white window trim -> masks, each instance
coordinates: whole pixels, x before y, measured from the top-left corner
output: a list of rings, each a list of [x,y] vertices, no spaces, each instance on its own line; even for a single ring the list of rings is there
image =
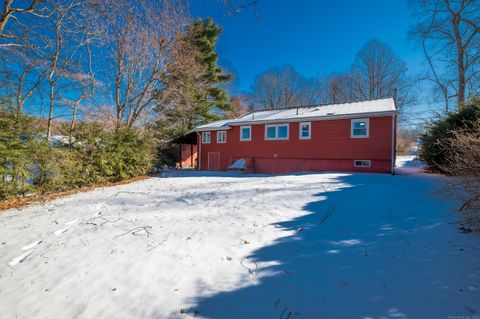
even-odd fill
[[[287,123],[283,123],[285,124],[271,124],[265,125],[265,129],[264,136],[265,140],[289,140],[289,124]],[[281,138],[278,137],[278,128],[281,126],[286,126],[287,128],[287,135],[284,139],[283,137]],[[268,138],[267,133],[267,131],[269,127],[275,127],[275,138]]]
[[[299,139],[305,140],[310,139],[311,139],[311,122],[300,122],[299,125]],[[303,137],[302,134],[302,126],[304,125],[308,125],[308,137]]]
[[[202,132],[202,144],[210,144],[211,142],[211,132]],[[209,136],[208,141],[207,143],[205,140],[205,136]]]
[[[240,126],[240,141],[251,141],[252,137],[252,131],[251,126]],[[244,138],[243,139],[242,132],[244,128],[248,128],[250,132],[249,137],[248,139]]]
[[[217,131],[217,143],[222,144],[227,142],[227,132],[225,131]],[[221,142],[219,138],[222,134],[224,134],[224,140],[222,141]]]
[[[369,124],[369,120],[368,118],[366,119],[352,119],[351,122],[351,138],[369,138],[369,130],[370,126]],[[361,136],[353,134],[354,130],[354,124],[359,122],[365,122],[367,127],[366,128],[366,135],[361,135]]]
[[[357,167],[370,168],[371,166],[371,160],[354,160],[354,166]],[[357,165],[357,161],[359,161],[364,162],[369,164],[367,165]]]

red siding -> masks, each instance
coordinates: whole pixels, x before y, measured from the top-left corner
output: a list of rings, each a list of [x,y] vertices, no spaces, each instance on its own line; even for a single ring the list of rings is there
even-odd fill
[[[184,167],[196,167],[197,165],[197,145],[189,144],[182,144],[180,145],[181,149],[181,158],[179,163],[177,163],[177,166]]]
[[[220,170],[226,170],[233,161],[239,158],[250,158],[254,172],[282,173],[300,171],[352,171],[391,172],[392,140],[392,116],[369,117],[369,138],[351,138],[351,119],[312,121],[311,140],[299,140],[299,123],[289,123],[289,140],[272,140],[266,141],[264,137],[265,124],[252,125],[252,141],[240,141],[240,126],[233,126],[227,133],[227,143],[222,144],[216,143],[216,134],[213,130],[211,137],[211,144],[201,144],[201,169],[205,171],[208,167],[208,152],[220,152]],[[371,160],[371,168],[362,168],[354,167],[353,160]]]

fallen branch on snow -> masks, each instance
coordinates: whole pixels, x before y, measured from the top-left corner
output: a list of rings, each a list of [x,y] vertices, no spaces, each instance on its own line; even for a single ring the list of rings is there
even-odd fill
[[[120,194],[135,194],[133,195],[137,194],[146,195],[150,196],[152,194],[145,192],[141,192],[125,191],[120,191],[118,192],[114,195],[115,197],[119,195]]]
[[[152,226],[148,226],[148,225],[146,226],[139,226],[129,230],[129,231],[123,234],[115,236],[114,238],[116,238],[130,234],[134,235],[135,236],[139,236],[141,235],[140,232],[145,232],[145,234],[147,238],[154,233],[151,232],[152,228]]]
[[[328,209],[324,215],[319,221],[319,224],[323,224],[327,219],[329,219],[335,210],[336,208],[336,203],[333,203]]]
[[[88,220],[87,220],[86,224],[90,224],[96,226],[103,226],[104,224],[111,223],[115,223],[122,220],[128,222],[132,224],[134,224],[134,222],[130,220],[122,218],[118,218],[113,220],[110,220],[104,217],[100,216],[96,217],[94,217]],[[97,224],[97,223],[94,222],[97,220],[103,220],[103,222]]]

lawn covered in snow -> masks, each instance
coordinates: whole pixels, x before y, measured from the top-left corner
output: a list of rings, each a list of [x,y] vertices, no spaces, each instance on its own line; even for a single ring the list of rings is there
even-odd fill
[[[99,189],[16,210],[0,213],[0,318],[289,318],[464,318],[478,316],[480,309],[480,239],[478,235],[458,233],[454,204],[433,193],[443,186],[444,178],[432,175],[406,175],[326,173],[273,176],[229,173],[183,172],[121,186]]]

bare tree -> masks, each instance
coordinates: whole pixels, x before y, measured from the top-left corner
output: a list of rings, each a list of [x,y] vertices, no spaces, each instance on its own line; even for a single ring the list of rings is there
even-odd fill
[[[3,90],[2,94],[9,95],[12,97],[12,104],[19,112],[23,112],[23,108],[27,101],[37,93],[46,72],[44,62],[35,54],[35,50],[23,47],[21,48],[7,48],[2,52],[8,52],[8,59],[2,59],[1,85],[9,89]]]
[[[230,100],[230,103],[232,107],[232,111],[227,112],[227,117],[230,118],[236,118],[240,117],[245,114],[246,110],[245,109],[245,101],[242,100],[242,96],[232,96]]]
[[[22,112],[25,104],[28,100],[34,97],[41,86],[41,83],[45,74],[45,65],[41,54],[41,50],[45,44],[39,41],[42,24],[49,19],[52,13],[53,3],[46,0],[19,1],[11,0],[4,0],[3,5],[0,9],[0,60],[2,63],[2,86],[7,86],[9,93],[3,92],[2,93],[10,94],[13,98],[13,103],[19,112]]]
[[[29,25],[25,22],[23,18],[28,18],[28,16],[43,18],[49,17],[52,11],[49,1],[43,0],[32,0],[23,2],[12,0],[3,0],[3,5],[0,9],[0,48],[13,47],[19,47],[28,45],[27,37],[30,32]]]
[[[80,2],[74,1],[65,3],[57,4],[54,9],[51,20],[51,37],[47,36],[44,38],[47,45],[45,52],[45,57],[48,62],[48,68],[46,78],[48,85],[48,92],[49,108],[47,126],[47,138],[51,137],[52,129],[52,124],[54,117],[54,111],[56,103],[58,91],[61,84],[71,87],[71,83],[60,83],[64,80],[68,82],[73,78],[75,78],[78,71],[78,56],[81,49],[87,43],[78,37],[80,32],[77,28],[76,19],[78,16],[76,10],[80,8]]]
[[[389,46],[384,43],[377,40],[371,40],[364,45],[357,54],[355,61],[349,74],[349,78],[352,91],[355,100],[370,100],[396,96],[396,91],[399,92],[397,99],[397,108],[400,110],[404,106],[412,102],[411,85],[406,76],[407,69],[406,63],[397,56]]]
[[[347,74],[332,74],[325,79],[324,88],[324,99],[322,99],[322,103],[343,103],[355,100],[355,98],[352,87],[352,78]]]
[[[255,97],[258,108],[267,109],[276,109],[294,106],[300,104],[299,97],[300,85],[302,80],[302,76],[290,66],[283,66],[283,67],[271,69],[259,75],[255,80],[253,87]]]
[[[480,78],[479,70],[480,60],[480,1],[472,0],[410,0],[410,5],[413,15],[417,18],[418,23],[410,34],[421,43],[426,57],[431,75],[428,79],[433,82],[440,89],[445,100],[446,107],[448,111],[448,100],[456,96],[458,107],[463,107],[467,98],[478,91],[478,86]],[[440,73],[442,69],[446,70],[444,75]],[[455,93],[450,93],[451,88]]]
[[[108,84],[112,91],[115,108],[116,126],[124,125],[131,126],[142,116],[149,113],[153,108],[156,95],[165,87],[161,80],[162,71],[168,59],[168,54],[175,43],[176,36],[186,24],[188,17],[183,3],[179,0],[168,0],[156,1],[138,0],[134,1],[126,0],[115,1],[111,0],[103,6],[109,26],[108,43],[109,56],[113,59],[107,59],[113,78],[108,79]]]

